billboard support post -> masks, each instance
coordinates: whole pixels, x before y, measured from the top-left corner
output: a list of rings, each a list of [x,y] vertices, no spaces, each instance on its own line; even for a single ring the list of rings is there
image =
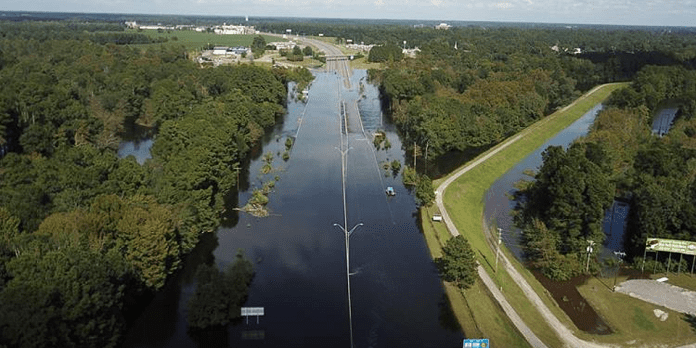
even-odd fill
[[[645,262],[646,258],[647,251],[647,247],[645,248],[644,249],[644,254],[643,263],[641,269],[641,273],[645,272],[644,271]]]
[[[678,276],[680,273],[680,269],[683,257],[683,254],[680,254],[680,260],[678,268]]]

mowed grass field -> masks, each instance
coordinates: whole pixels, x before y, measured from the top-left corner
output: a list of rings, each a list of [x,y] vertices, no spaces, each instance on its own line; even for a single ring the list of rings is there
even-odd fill
[[[142,30],[142,33],[154,38],[167,38],[169,41],[164,45],[183,45],[188,50],[192,50],[199,49],[209,44],[216,46],[226,46],[230,47],[243,46],[248,47],[252,44],[253,40],[257,35],[220,35],[212,33],[197,32],[192,30],[175,30],[159,32],[156,30]],[[288,41],[279,37],[262,35],[267,43],[283,41]],[[137,32],[135,29],[133,32]]]

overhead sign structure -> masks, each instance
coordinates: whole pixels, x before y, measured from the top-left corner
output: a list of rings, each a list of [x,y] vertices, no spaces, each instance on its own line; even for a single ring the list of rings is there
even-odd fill
[[[646,245],[646,250],[658,252],[658,251],[679,253],[683,254],[692,255],[696,255],[696,242],[691,241],[677,240],[657,238],[647,238]]]
[[[248,323],[248,317],[251,316],[257,316],[257,325],[259,322],[259,318],[260,316],[264,316],[264,307],[241,307],[241,316],[246,317],[247,325]]]
[[[490,348],[489,339],[464,339],[463,342],[463,348]]]

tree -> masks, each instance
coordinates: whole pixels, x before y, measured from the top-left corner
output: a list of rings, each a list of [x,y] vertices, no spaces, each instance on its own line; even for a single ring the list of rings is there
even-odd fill
[[[302,51],[302,52],[304,55],[305,56],[312,56],[313,54],[313,50],[311,46],[305,46]]]
[[[241,316],[241,307],[247,299],[248,288],[254,276],[253,265],[244,256],[243,252],[238,250],[234,263],[228,266],[224,272],[220,272],[215,265],[201,265],[196,272],[196,276],[198,283],[196,290],[189,302],[188,320],[190,328],[199,330],[217,326],[225,326],[232,320]]]
[[[475,254],[468,241],[463,236],[459,235],[447,241],[446,245],[442,248],[443,256],[436,259],[436,265],[443,280],[454,283],[458,287],[462,289],[467,289],[475,283],[477,275],[476,269],[477,265]]]
[[[435,198],[435,194],[432,186],[432,182],[430,178],[426,175],[420,175],[416,187],[416,200],[419,206],[430,206]]]
[[[266,43],[265,39],[261,36],[260,35],[255,37],[254,38],[251,46],[252,52],[255,58],[259,58],[263,55],[266,48]]]

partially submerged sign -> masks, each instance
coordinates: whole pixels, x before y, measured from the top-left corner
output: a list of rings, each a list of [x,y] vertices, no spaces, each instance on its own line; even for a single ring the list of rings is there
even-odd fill
[[[264,307],[241,307],[241,316],[246,317],[247,325],[248,323],[248,317],[251,316],[257,316],[257,325],[259,321],[259,317],[264,315]]]
[[[657,238],[647,238],[646,245],[646,251],[658,251],[680,253],[690,255],[696,255],[696,242],[691,241],[677,240]]]

